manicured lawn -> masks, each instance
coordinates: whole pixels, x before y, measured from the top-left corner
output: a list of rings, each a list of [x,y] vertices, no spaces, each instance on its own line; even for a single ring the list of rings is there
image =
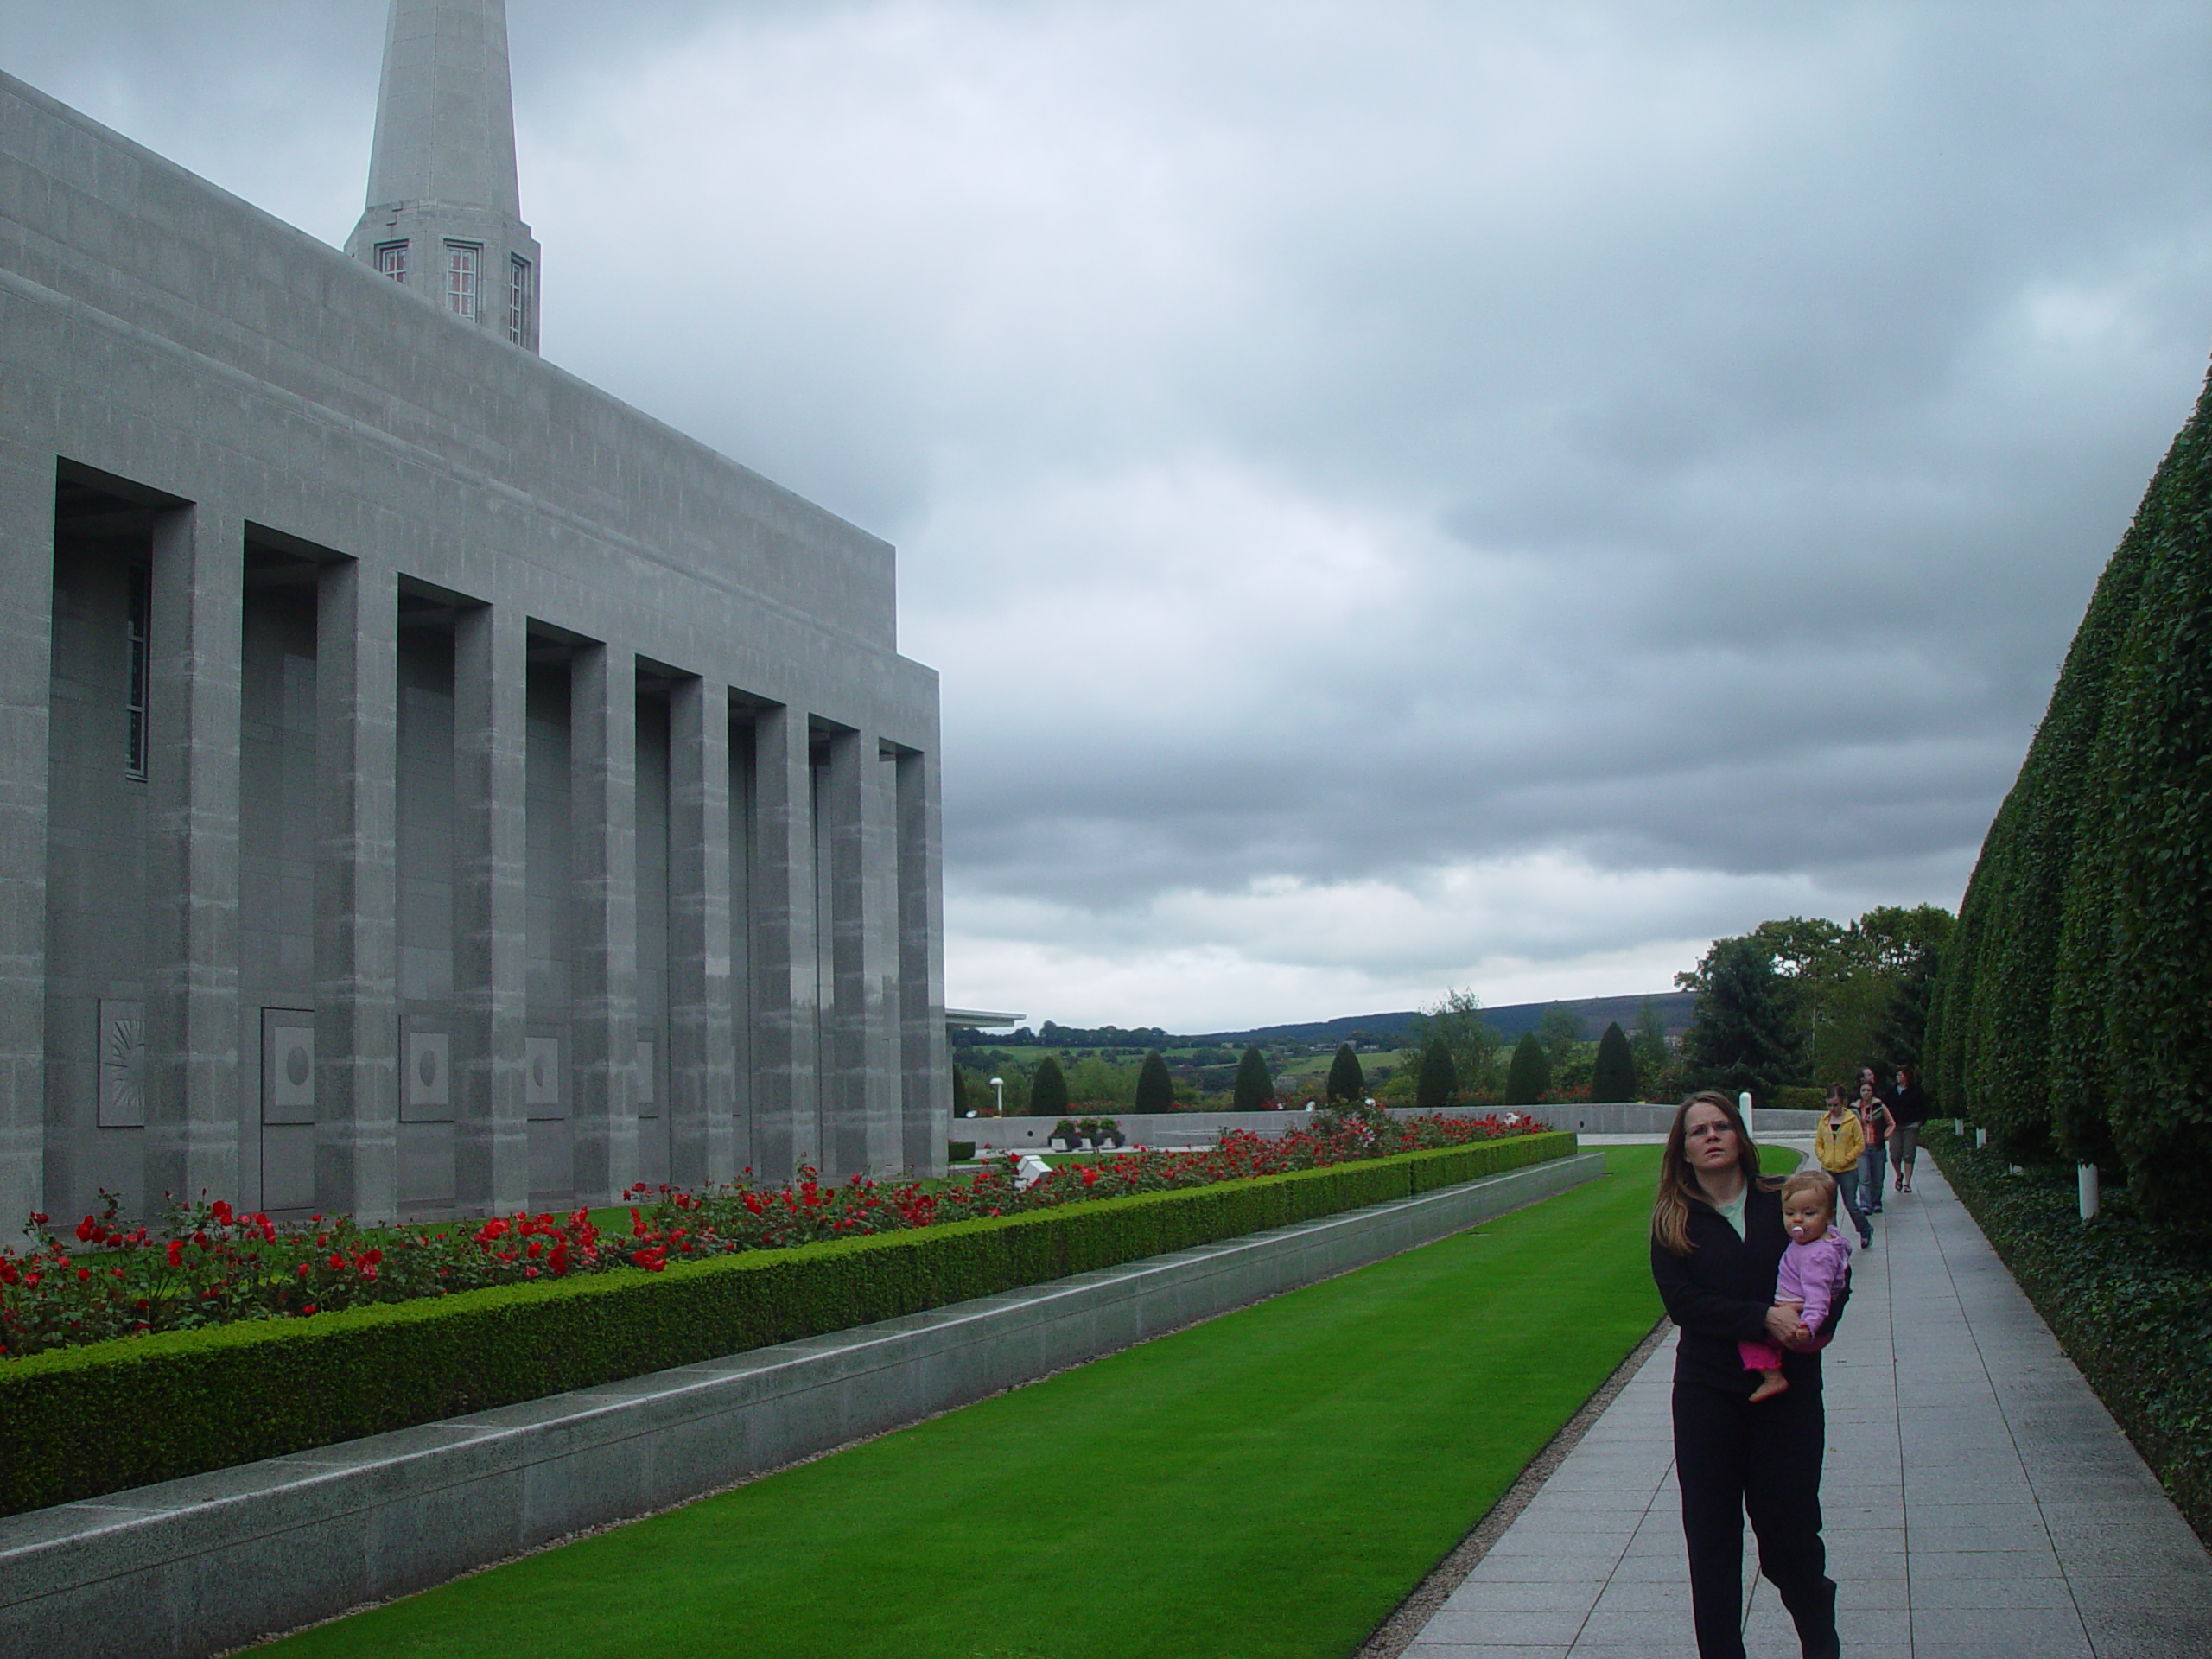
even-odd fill
[[[294,1637],[270,1650],[287,1656],[462,1656],[482,1659],[714,1653],[766,1659],[1135,1659],[1139,1656],[1342,1659],[1459,1539],[1659,1316],[1644,1244],[1656,1148],[1611,1148],[1606,1179],[1481,1228],[651,1520],[532,1557]]]

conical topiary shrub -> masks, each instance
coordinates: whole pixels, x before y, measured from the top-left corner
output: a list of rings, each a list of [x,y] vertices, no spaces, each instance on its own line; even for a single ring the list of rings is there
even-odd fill
[[[1163,1113],[1173,1110],[1173,1082],[1166,1064],[1157,1050],[1147,1052],[1141,1068],[1135,1091],[1135,1110],[1139,1113]]]
[[[1638,1090],[1635,1057],[1625,1033],[1617,1021],[1609,1023],[1598,1042],[1592,1076],[1591,1097],[1593,1102],[1632,1102],[1637,1098]]]
[[[1240,1111],[1263,1109],[1274,1097],[1274,1084],[1264,1058],[1256,1046],[1249,1046],[1241,1057],[1234,1086],[1233,1108]]]
[[[1415,1104],[1424,1109],[1436,1109],[1450,1105],[1459,1087],[1456,1067],[1448,1045],[1441,1036],[1431,1038],[1421,1049],[1416,1081]]]
[[[1535,1032],[1525,1033],[1515,1047],[1509,1064],[1504,1103],[1510,1106],[1536,1105],[1549,1087],[1550,1070],[1549,1056]]]
[[[1327,1099],[1332,1102],[1357,1102],[1363,1098],[1365,1092],[1364,1074],[1353,1046],[1347,1041],[1339,1046],[1327,1074],[1325,1090]]]
[[[1031,1079],[1028,1114],[1032,1116],[1061,1116],[1069,1109],[1069,1095],[1064,1072],[1056,1057],[1048,1054],[1039,1060]]]

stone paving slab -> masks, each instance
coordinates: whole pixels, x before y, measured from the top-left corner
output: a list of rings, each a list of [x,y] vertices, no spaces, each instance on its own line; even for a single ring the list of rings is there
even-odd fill
[[[1914,1193],[1888,1197],[1873,1249],[1856,1255],[1850,1314],[1826,1362],[1828,1446],[1821,1493],[1831,1576],[1837,1580],[1843,1651],[1853,1659],[2178,1659],[2212,1654],[2212,1560],[2028,1302],[1929,1160],[1923,1158]],[[1406,1650],[1404,1659],[1657,1659],[1695,1654],[1669,1420],[1673,1340],[1655,1352],[1516,1521]],[[1771,1586],[1757,1578],[1747,1526],[1745,1644],[1751,1659],[1796,1659],[1796,1636]]]

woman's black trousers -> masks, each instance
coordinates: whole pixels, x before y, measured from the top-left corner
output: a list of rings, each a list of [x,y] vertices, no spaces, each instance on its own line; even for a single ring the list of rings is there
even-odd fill
[[[1821,1390],[1801,1383],[1758,1405],[1713,1388],[1678,1380],[1673,1389],[1675,1446],[1700,1659],[1743,1659],[1742,1522],[1747,1512],[1758,1541],[1759,1567],[1792,1616],[1806,1654],[1833,1652],[1836,1587],[1826,1575],[1818,1494],[1823,1453],[1824,1419]]]

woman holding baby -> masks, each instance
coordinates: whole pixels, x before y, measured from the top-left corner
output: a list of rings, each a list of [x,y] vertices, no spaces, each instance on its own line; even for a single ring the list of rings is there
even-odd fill
[[[1756,1149],[1731,1098],[1712,1091],[1692,1096],[1675,1115],[1667,1141],[1652,1218],[1651,1269],[1668,1313],[1681,1331],[1673,1389],[1674,1437],[1700,1659],[1742,1659],[1741,1528],[1747,1512],[1758,1541],[1760,1568],[1792,1615],[1807,1659],[1838,1654],[1834,1584],[1826,1575],[1819,1499],[1824,1436],[1820,1353],[1849,1296],[1848,1276],[1823,1281],[1819,1299],[1827,1306],[1809,1325],[1803,1317],[1814,1301],[1777,1301],[1777,1280],[1794,1241],[1784,1220],[1783,1181],[1761,1173]],[[1774,1376],[1746,1365],[1758,1349],[1775,1356]],[[1834,1232],[1834,1199],[1828,1200],[1827,1232]]]

